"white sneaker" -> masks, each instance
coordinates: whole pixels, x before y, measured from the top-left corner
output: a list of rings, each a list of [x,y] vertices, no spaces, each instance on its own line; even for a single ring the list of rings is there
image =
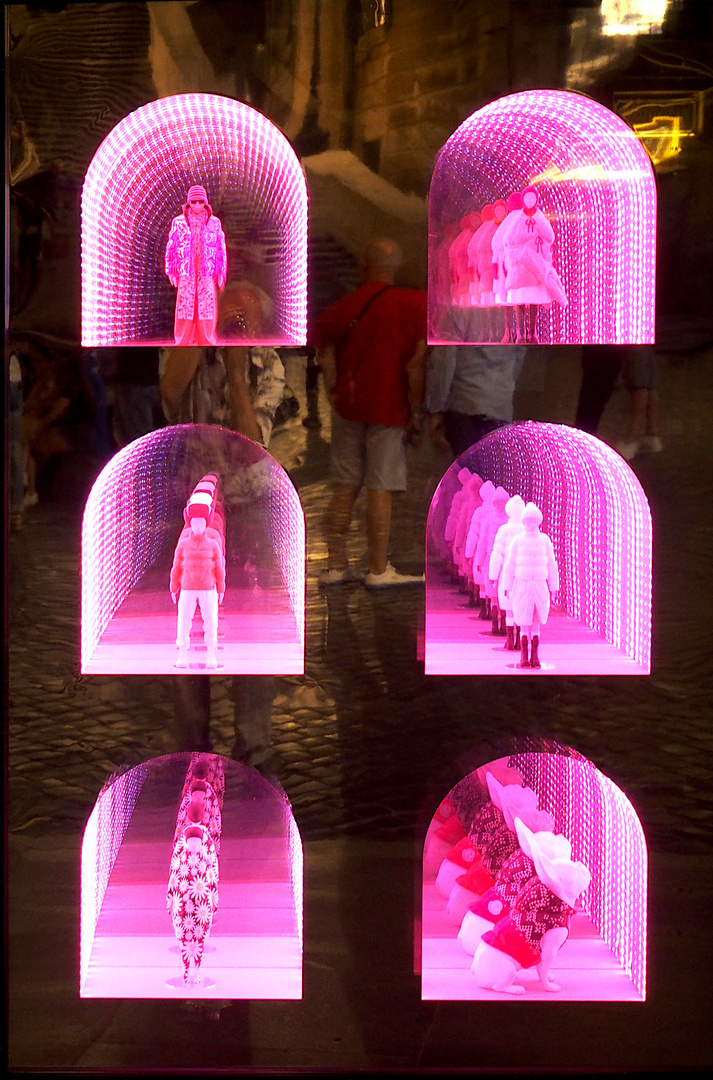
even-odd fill
[[[174,664],[174,667],[184,669],[189,667],[188,660],[187,652],[179,650],[177,658]]]
[[[663,444],[661,438],[657,436],[648,435],[643,437],[640,441],[640,451],[646,453],[660,453],[663,449]]]
[[[625,460],[630,461],[639,453],[640,445],[638,441],[623,441],[615,444],[614,448]]]
[[[340,584],[351,583],[363,580],[363,575],[348,567],[343,570],[329,569],[321,572],[319,579],[319,586],[328,586]]]
[[[367,588],[376,589],[396,586],[415,585],[420,585],[425,583],[425,575],[406,575],[398,573],[390,563],[387,563],[386,570],[381,574],[367,573],[364,579],[364,582]]]

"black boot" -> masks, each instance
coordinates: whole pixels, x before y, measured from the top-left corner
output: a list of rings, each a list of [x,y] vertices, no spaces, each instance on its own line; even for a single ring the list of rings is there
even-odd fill
[[[533,634],[532,640],[530,664],[530,667],[535,668],[541,668],[541,664],[538,656],[539,636]]]
[[[486,597],[482,597],[481,607],[480,614],[480,619],[484,620],[488,620],[490,617],[490,608],[491,604],[490,599]]]
[[[497,636],[499,633],[499,610],[496,604],[493,603],[491,606],[491,612],[492,632],[493,636]]]
[[[500,609],[500,615],[499,636],[505,636],[507,631],[506,620],[506,612],[502,609]]]
[[[521,632],[519,626],[515,626],[515,642],[514,647],[517,651],[520,647],[520,636]]]
[[[530,663],[528,655],[528,638],[524,634],[521,638],[521,660],[519,666],[521,668],[526,668],[530,667]]]
[[[507,638],[506,643],[504,647],[506,651],[515,651],[514,631],[514,627],[509,625],[506,629]]]

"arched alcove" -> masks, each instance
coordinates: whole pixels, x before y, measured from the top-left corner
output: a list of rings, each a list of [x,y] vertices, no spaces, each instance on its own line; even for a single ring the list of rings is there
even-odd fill
[[[182,425],[153,431],[120,450],[102,470],[87,499],[82,526],[82,644],[81,669],[84,674],[181,674],[176,668],[177,609],[170,596],[169,577],[177,543],[186,525],[183,513],[192,491],[206,473],[217,477],[218,495],[223,512],[225,549],[225,597],[220,611],[219,670],[233,674],[301,674],[304,669],[304,517],[297,491],[280,465],[262,447],[227,429],[203,425]],[[200,641],[184,673],[206,670]]]
[[[552,993],[539,985],[535,969],[522,969],[516,978],[526,988],[524,996],[514,1000],[559,1001],[563,1000],[644,1001],[646,996],[647,910],[647,846],[637,813],[624,792],[579,752],[558,744],[542,742],[474,769],[446,794],[430,824],[424,846],[422,910],[422,998],[432,1000],[510,1000],[508,993],[480,987],[471,967],[481,932],[494,928],[516,902],[515,896],[535,869],[520,857],[520,835],[513,823],[517,805],[523,804],[521,820],[531,819],[530,831],[548,830],[570,842],[571,860],[583,863],[592,878],[576,901],[567,938],[551,970],[560,992]],[[459,886],[457,843],[475,851],[469,862],[481,867]],[[486,773],[497,776],[508,792],[520,788],[509,800],[504,814],[494,801]],[[499,874],[511,854],[522,864]],[[450,875],[440,870],[450,857],[456,869]],[[477,921],[464,914],[470,910],[487,915]]]
[[[503,637],[491,636],[490,624],[479,619],[477,610],[465,604],[453,558],[454,544],[459,542],[448,522],[449,516],[471,515],[480,504],[477,499],[478,477],[536,504],[543,513],[541,530],[551,538],[559,573],[559,589],[553,597],[550,616],[541,633],[542,668],[536,674],[646,674],[650,673],[652,532],[649,504],[635,473],[621,456],[594,436],[567,426],[530,422],[498,428],[459,457],[444,476],[432,500],[427,526],[425,669],[427,674],[533,674],[532,668],[518,668],[516,653],[503,650]],[[469,484],[476,502],[458,502]],[[461,521],[461,537],[467,534],[468,524]]]
[[[204,185],[213,211],[222,224],[227,246],[227,282],[220,301],[216,343],[303,345],[306,333],[307,196],[303,170],[287,139],[267,118],[243,102],[211,94],[181,94],[153,101],[125,117],[104,139],[87,170],[82,195],[82,342],[86,347],[174,343],[173,327],[176,293],[165,273],[165,250],[172,219],[181,212],[190,186]]]
[[[429,199],[429,343],[498,342],[503,338],[506,311],[515,330],[511,301],[502,295],[480,307],[478,290],[471,287],[469,295],[453,290],[453,265],[448,262],[452,243],[466,245],[467,231],[481,224],[479,218],[466,222],[467,217],[530,187],[536,190],[539,207],[554,232],[550,255],[566,298],[538,306],[535,337],[541,344],[620,343],[651,343],[654,339],[656,196],[654,174],[647,154],[631,128],[610,110],[583,95],[557,90],[527,90],[495,100],[467,118],[442,147],[434,166]],[[515,208],[498,228],[501,239],[514,222]],[[543,241],[533,234],[542,254]],[[487,312],[499,311],[497,321]],[[520,258],[511,247],[511,260]]]
[[[181,753],[152,759],[111,780],[99,794],[84,831],[81,868],[80,997],[101,998],[301,999],[302,983],[303,859],[301,839],[286,795],[249,767],[218,755]],[[182,956],[167,899],[177,840],[185,824],[186,795],[198,775],[209,796],[210,811],[203,821],[210,836],[212,881],[219,894],[218,914],[205,937],[198,983],[184,985]],[[191,918],[194,926],[201,921],[197,898]]]

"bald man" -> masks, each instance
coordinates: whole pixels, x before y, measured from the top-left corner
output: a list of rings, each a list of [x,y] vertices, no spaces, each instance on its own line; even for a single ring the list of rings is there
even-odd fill
[[[313,336],[328,395],[333,406],[331,456],[332,499],[324,520],[329,552],[329,565],[322,577],[322,585],[336,585],[355,579],[348,565],[347,540],[354,504],[363,486],[367,492],[366,520],[369,566],[364,581],[369,589],[423,583],[423,576],[400,575],[387,560],[393,493],[406,490],[406,443],[420,441],[425,387],[426,331],[426,292],[394,286],[394,278],[404,259],[396,242],[383,237],[372,241],[365,249],[360,263],[362,286],[326,309],[318,320]]]

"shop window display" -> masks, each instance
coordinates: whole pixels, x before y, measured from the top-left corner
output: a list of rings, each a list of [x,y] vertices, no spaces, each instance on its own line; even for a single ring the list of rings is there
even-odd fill
[[[654,339],[656,195],[652,165],[635,132],[610,110],[582,95],[556,90],[528,90],[495,100],[470,116],[442,147],[433,172],[429,200],[429,343],[616,344],[652,343]],[[460,308],[469,308],[471,318],[464,318]]]
[[[84,674],[190,674],[207,671],[231,674],[301,674],[304,668],[304,518],[299,498],[286,473],[262,447],[227,429],[203,425],[183,425],[155,430],[119,451],[99,475],[87,499],[82,528],[82,640],[81,669]]]
[[[623,792],[577,751],[554,744],[543,744],[543,749],[519,751],[473,770],[447,794],[430,823],[424,844],[421,958],[423,1000],[579,1000],[644,1001],[646,996],[647,845],[636,812]]]
[[[306,340],[306,307],[307,198],[304,174],[291,146],[274,124],[243,102],[211,94],[184,94],[158,99],[128,115],[106,136],[87,169],[82,195],[82,342],[84,346],[247,344],[298,345]]]
[[[300,999],[302,994],[302,845],[287,797],[250,768],[213,754],[177,754],[151,760],[116,778],[100,794],[85,829],[82,856],[80,997],[151,998],[170,997]]]
[[[498,428],[459,457],[444,476],[432,500],[427,526],[425,674],[649,674],[651,627],[651,516],[645,494],[631,468],[615,451],[591,435],[570,427],[530,422]]]

